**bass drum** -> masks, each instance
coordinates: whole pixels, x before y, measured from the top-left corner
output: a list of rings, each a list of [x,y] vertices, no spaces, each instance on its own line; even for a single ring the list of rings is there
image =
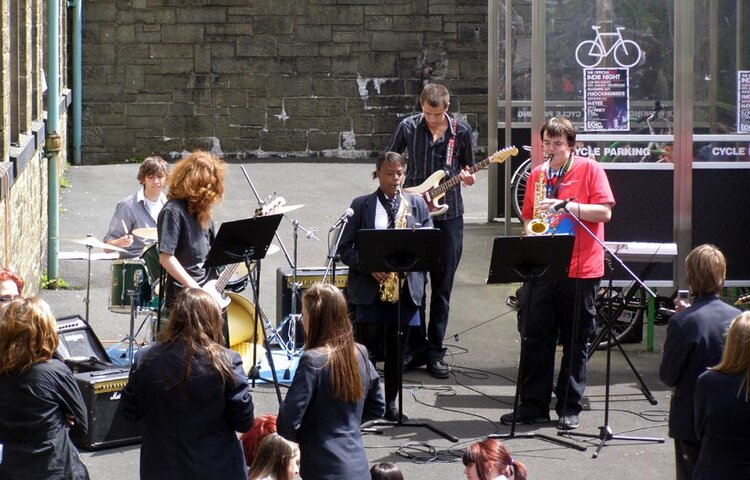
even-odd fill
[[[258,333],[257,344],[257,351],[253,343],[255,328],[255,307],[253,303],[243,296],[235,293],[227,293],[230,303],[227,308],[227,317],[230,349],[238,353],[242,359],[245,372],[250,372],[253,365],[258,365],[266,353],[263,343],[262,331]],[[255,362],[253,362],[253,355],[254,349],[256,353],[255,358]]]
[[[151,288],[147,280],[146,268],[140,260],[128,260],[116,260],[112,262],[110,270],[110,283],[109,310],[114,313],[125,314],[129,314],[131,310],[131,292],[134,292],[135,297],[133,306],[136,312],[149,308],[151,300]]]

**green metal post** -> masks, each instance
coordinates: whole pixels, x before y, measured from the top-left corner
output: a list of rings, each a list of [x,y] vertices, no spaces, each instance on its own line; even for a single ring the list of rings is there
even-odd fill
[[[59,98],[60,94],[59,71],[59,34],[60,0],[48,0],[48,12],[47,33],[48,39],[47,100],[47,130],[46,153],[48,161],[48,229],[47,274],[49,279],[58,279],[59,224],[58,226],[58,183],[57,164],[60,147],[59,124]]]

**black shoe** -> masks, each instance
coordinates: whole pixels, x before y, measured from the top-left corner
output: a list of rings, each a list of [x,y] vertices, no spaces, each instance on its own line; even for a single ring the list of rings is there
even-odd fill
[[[403,366],[404,370],[411,370],[427,365],[427,357],[423,354],[418,354],[414,356],[408,351],[404,356],[404,361]]]
[[[572,415],[564,415],[559,418],[557,426],[558,430],[573,430],[579,427],[579,419],[578,415],[570,414]]]
[[[383,417],[387,420],[396,422],[399,421],[399,409],[395,405],[387,406],[386,411]],[[408,417],[404,414],[402,414],[401,417],[403,421],[408,421]]]
[[[427,369],[430,374],[434,377],[440,379],[445,379],[449,378],[449,368],[442,360],[434,359],[429,361],[427,365]]]
[[[512,425],[515,417],[515,424],[538,424],[547,423],[551,420],[549,416],[539,415],[516,415],[514,411],[501,416],[500,420],[503,425]]]

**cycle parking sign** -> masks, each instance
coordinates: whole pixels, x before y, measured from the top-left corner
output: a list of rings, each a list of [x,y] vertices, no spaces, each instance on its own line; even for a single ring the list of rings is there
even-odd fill
[[[639,45],[635,41],[624,39],[622,35],[623,27],[616,27],[616,32],[601,32],[601,26],[595,25],[590,27],[596,32],[596,36],[594,40],[587,40],[580,43],[577,47],[575,53],[576,60],[579,65],[584,68],[596,67],[606,58],[611,54],[616,64],[621,67],[625,68],[634,67],[640,63],[642,56],[642,51]],[[609,47],[606,46],[605,39],[610,43]]]

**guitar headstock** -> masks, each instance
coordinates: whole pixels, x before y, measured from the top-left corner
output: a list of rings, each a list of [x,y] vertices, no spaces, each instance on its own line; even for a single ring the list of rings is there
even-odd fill
[[[277,210],[284,206],[286,204],[286,200],[282,197],[279,197],[274,195],[262,206],[257,208],[255,211],[255,217],[275,214]]]
[[[489,158],[491,163],[502,163],[506,160],[511,156],[516,156],[518,153],[518,149],[514,146],[510,146],[496,152]]]
[[[740,297],[735,301],[734,305],[737,306],[741,306],[745,305],[750,304],[750,295],[745,295]]]

